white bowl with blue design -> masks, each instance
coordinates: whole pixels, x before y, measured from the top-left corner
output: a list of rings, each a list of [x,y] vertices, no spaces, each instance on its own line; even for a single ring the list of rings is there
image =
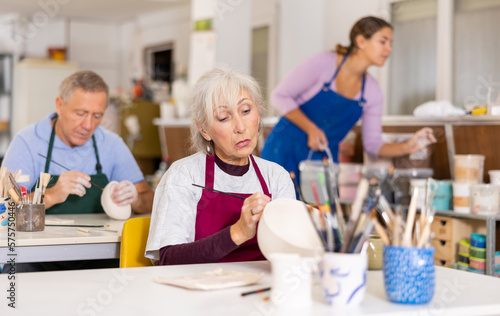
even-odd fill
[[[434,294],[435,284],[434,248],[400,247],[384,246],[384,265],[383,269],[384,275],[384,282],[386,294],[389,300],[393,302],[407,304],[424,304],[429,302]]]

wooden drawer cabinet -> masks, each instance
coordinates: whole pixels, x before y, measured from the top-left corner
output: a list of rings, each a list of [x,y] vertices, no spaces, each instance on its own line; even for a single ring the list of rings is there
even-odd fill
[[[446,240],[432,239],[431,244],[435,249],[435,258],[437,258],[449,261],[453,261],[455,260],[455,256],[456,250],[455,251],[456,246],[452,241]]]
[[[480,221],[440,216],[435,216],[432,224],[431,225],[431,230],[434,235],[431,244],[435,249],[435,264],[441,266],[450,267],[450,263],[458,261],[458,243],[463,238],[470,238],[470,233],[480,233],[485,234],[486,228],[484,222]]]
[[[434,238],[437,239],[442,240],[446,240],[448,241],[453,239],[453,220],[455,219],[445,217],[435,216],[435,217],[431,225],[431,230],[434,234]]]

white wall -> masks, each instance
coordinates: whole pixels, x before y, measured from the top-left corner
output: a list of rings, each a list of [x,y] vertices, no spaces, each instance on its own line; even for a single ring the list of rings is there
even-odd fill
[[[120,47],[122,58],[120,67],[121,77],[120,84],[129,92],[132,85],[132,79],[139,79],[145,75],[144,58],[143,52],[146,47],[158,45],[169,42],[173,42],[174,46],[174,54],[173,58],[176,66],[182,65],[188,68],[189,52],[189,41],[191,29],[190,22],[190,6],[184,6],[171,10],[158,12],[150,14],[139,15],[136,19],[124,22],[121,26]]]
[[[215,14],[214,23],[214,29],[216,32],[216,62],[225,64],[246,74],[251,74],[251,11],[251,1],[233,1],[235,5],[228,3],[225,12],[221,9]]]
[[[121,53],[119,49],[120,40],[120,28],[118,24],[114,23],[108,23],[104,21],[86,20],[75,19],[70,21],[69,30],[69,60],[78,63],[80,69],[85,70],[91,70],[99,74],[107,83],[111,91],[114,91],[121,81],[119,68],[121,57]]]
[[[279,22],[278,39],[278,81],[282,79],[302,60],[312,55],[325,49],[324,37],[325,29],[325,8],[326,0],[310,0],[306,1],[300,0],[279,0],[278,5]]]

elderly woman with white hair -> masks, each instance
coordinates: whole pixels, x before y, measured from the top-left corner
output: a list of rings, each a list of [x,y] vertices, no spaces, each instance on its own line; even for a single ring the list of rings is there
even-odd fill
[[[263,260],[264,258],[259,249],[256,236],[257,226],[265,206],[271,199],[282,198],[295,198],[295,191],[289,175],[281,166],[251,155],[257,145],[261,118],[262,98],[259,86],[253,78],[225,68],[216,68],[203,75],[191,90],[191,109],[192,115],[191,138],[193,148],[197,153],[173,163],[161,180],[156,189],[150,230],[145,255],[160,265]],[[203,186],[205,189],[193,185]]]

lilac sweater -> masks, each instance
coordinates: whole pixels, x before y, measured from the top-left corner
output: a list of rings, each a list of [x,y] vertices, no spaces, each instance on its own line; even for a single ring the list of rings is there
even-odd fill
[[[305,60],[292,70],[287,76],[276,88],[273,92],[271,99],[272,104],[279,110],[281,114],[285,114],[297,108],[314,97],[318,93],[325,83],[331,79],[336,69],[337,54],[329,51],[319,53]],[[381,121],[383,106],[383,97],[382,92],[377,82],[371,75],[367,74],[366,78],[364,96],[366,103],[363,108],[362,115],[362,138],[365,151],[371,156],[377,156],[380,148],[384,143],[382,139],[382,128]],[[335,81],[333,81],[330,87],[333,91],[337,91]],[[354,99],[359,100],[361,94],[358,92]]]

